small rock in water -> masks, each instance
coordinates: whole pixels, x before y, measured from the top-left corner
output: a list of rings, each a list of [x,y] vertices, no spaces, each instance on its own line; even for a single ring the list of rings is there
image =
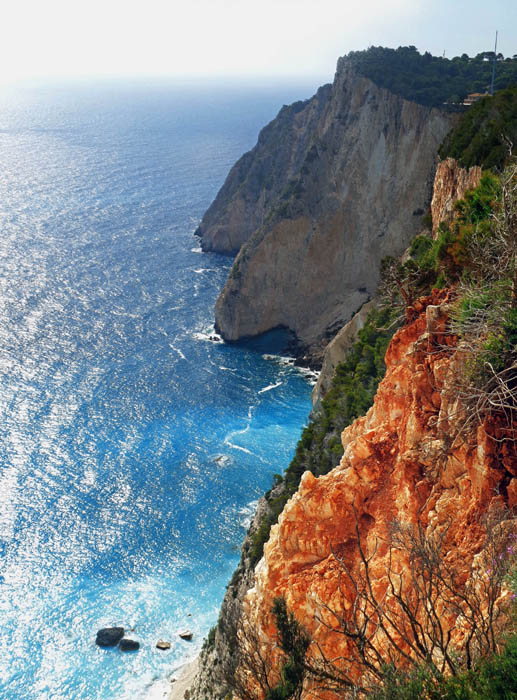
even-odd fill
[[[158,649],[165,650],[170,648],[171,647],[171,643],[167,641],[161,640],[159,640],[156,644],[156,646]]]
[[[189,630],[183,630],[178,633],[181,639],[189,641],[192,640],[193,636],[193,632]]]
[[[98,630],[96,638],[96,643],[98,646],[105,647],[116,646],[123,636],[125,631],[123,627],[110,627]]]
[[[140,646],[139,642],[131,639],[121,639],[120,642],[119,646],[122,652],[123,651],[133,651],[138,650]]]
[[[231,458],[227,455],[218,455],[218,456],[214,458],[213,462],[219,466],[228,466],[231,462]]]

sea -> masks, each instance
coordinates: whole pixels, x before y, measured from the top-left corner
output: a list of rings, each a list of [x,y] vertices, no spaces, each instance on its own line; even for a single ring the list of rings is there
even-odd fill
[[[288,465],[310,409],[311,378],[285,357],[278,337],[247,345],[226,345],[213,332],[213,307],[231,266],[230,257],[202,253],[195,229],[235,160],[255,144],[259,131],[284,104],[312,95],[315,84],[224,83],[141,79],[58,83],[0,88],[0,699],[5,700],[130,700],[164,698],[179,667],[194,657],[215,620],[226,586],[239,559],[239,548],[259,497]],[[140,642],[140,651],[129,653],[95,646],[96,630],[111,625],[124,626],[127,636]],[[192,641],[181,640],[177,633],[186,628],[193,632]],[[156,649],[158,639],[172,642],[168,652]]]

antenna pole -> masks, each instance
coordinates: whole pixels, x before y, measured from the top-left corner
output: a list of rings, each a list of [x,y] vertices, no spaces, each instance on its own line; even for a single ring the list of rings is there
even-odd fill
[[[492,74],[490,93],[493,97],[494,92],[495,72],[496,68],[497,54],[497,46],[498,32],[496,29],[495,44]]]

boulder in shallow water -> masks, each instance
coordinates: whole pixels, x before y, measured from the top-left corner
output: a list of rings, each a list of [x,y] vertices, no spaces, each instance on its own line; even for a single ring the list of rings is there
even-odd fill
[[[140,645],[138,641],[130,639],[125,639],[125,638],[120,640],[120,642],[119,646],[122,652],[123,651],[135,651],[139,649]]]
[[[181,639],[188,641],[192,640],[193,636],[193,632],[189,630],[185,629],[187,630],[183,630],[178,633]]]
[[[156,646],[158,649],[165,650],[169,649],[171,646],[171,642],[163,640],[159,640],[156,644]]]
[[[105,647],[116,646],[122,638],[125,631],[123,627],[109,627],[98,630],[96,638],[96,643],[98,646]]]

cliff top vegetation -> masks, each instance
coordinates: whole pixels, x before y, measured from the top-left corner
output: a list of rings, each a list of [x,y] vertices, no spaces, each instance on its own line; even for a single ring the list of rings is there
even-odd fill
[[[398,304],[407,310],[418,296],[432,287],[454,288],[455,301],[450,310],[452,330],[461,341],[463,355],[462,374],[458,376],[457,395],[468,409],[467,431],[491,416],[503,425],[504,439],[516,441],[517,392],[516,383],[517,357],[517,161],[511,160],[499,177],[486,171],[479,185],[456,204],[457,217],[450,225],[440,224],[435,241],[424,235],[417,236],[412,243],[408,260],[403,262],[387,257],[383,262],[383,284],[381,288],[391,308]]]
[[[469,93],[484,93],[490,89],[494,52],[484,52],[470,58],[466,53],[451,59],[433,56],[428,51],[421,55],[415,46],[405,46],[395,49],[380,47],[371,47],[367,50],[348,53],[348,58],[354,65],[359,73],[370,79],[378,85],[400,95],[406,99],[428,106],[437,106],[447,103],[461,103]],[[495,91],[517,84],[517,54],[509,59],[498,53],[495,78]]]
[[[461,121],[449,134],[440,148],[439,153],[441,158],[451,157],[456,159],[462,167],[468,168],[474,165],[478,165],[485,169],[501,170],[508,156],[508,147],[510,143],[517,145],[517,86],[507,88],[495,93],[493,97],[487,97],[480,100],[471,107],[462,117]]]

